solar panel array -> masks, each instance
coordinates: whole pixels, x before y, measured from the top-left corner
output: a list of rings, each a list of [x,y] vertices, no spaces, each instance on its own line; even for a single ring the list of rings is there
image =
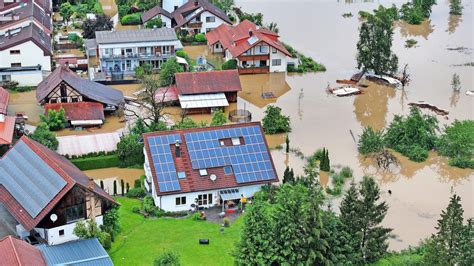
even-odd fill
[[[259,126],[249,126],[245,127],[231,128],[185,133],[186,142],[192,164],[193,169],[202,169],[227,166],[231,165],[235,175],[237,183],[243,183],[268,180],[271,180],[276,178],[272,163],[265,143],[264,138]],[[244,145],[230,146],[221,146],[219,139],[244,137]]]
[[[0,182],[7,190],[21,205],[28,213],[31,217],[35,218],[58,193],[67,183],[62,177],[49,166],[21,140],[8,153],[5,157],[0,160]]]
[[[181,189],[179,183],[170,145],[175,144],[177,140],[181,143],[181,138],[179,134],[172,134],[170,135],[153,136],[148,138],[148,141],[154,167],[160,191],[161,192],[165,192],[176,191]]]

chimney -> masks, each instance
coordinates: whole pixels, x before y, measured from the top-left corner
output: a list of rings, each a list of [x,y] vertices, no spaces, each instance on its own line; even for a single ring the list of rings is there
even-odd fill
[[[253,32],[252,29],[249,29],[249,36],[252,37],[253,36]]]
[[[194,6],[198,6],[199,3],[198,0],[194,0]]]
[[[176,140],[175,147],[175,154],[177,158],[180,158],[181,157],[181,153],[180,148],[179,140]]]

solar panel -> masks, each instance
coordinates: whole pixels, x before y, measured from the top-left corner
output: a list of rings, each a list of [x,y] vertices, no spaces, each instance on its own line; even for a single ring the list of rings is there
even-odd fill
[[[172,134],[170,135],[153,136],[148,138],[149,146],[152,157],[152,163],[153,163],[160,191],[163,192],[176,191],[181,189],[180,186],[176,169],[172,155],[172,151],[169,146],[176,143],[176,141],[182,142],[179,134]]]
[[[238,183],[243,183],[267,180],[271,180],[276,178],[270,158],[264,140],[262,132],[258,126],[247,126],[249,127],[230,128],[208,131],[185,133],[185,137],[193,170],[218,167],[232,166],[234,174]],[[219,143],[219,139],[231,138],[238,138],[243,137],[244,141],[244,145],[230,146],[223,146]]]
[[[21,205],[28,213],[31,217],[35,218],[58,193],[67,183],[60,175],[49,166],[23,142],[19,141],[0,162],[0,182],[8,191]]]

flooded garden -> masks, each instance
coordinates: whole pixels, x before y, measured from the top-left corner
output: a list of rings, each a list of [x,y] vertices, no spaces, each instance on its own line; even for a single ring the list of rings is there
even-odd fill
[[[382,197],[390,206],[384,225],[393,228],[395,237],[390,243],[390,249],[399,250],[418,243],[422,239],[433,233],[440,212],[447,206],[449,197],[454,192],[461,196],[466,218],[474,216],[474,171],[449,166],[446,158],[432,153],[424,163],[413,162],[400,155],[396,154],[400,162],[399,168],[391,172],[377,171],[374,160],[358,155],[357,146],[350,132],[357,138],[367,125],[380,130],[391,122],[395,114],[406,115],[409,111],[409,102],[425,101],[450,111],[447,117],[437,116],[441,127],[456,120],[473,119],[474,98],[466,95],[466,90],[472,90],[474,72],[472,66],[463,66],[473,61],[472,2],[464,2],[465,8],[462,18],[449,15],[448,1],[440,1],[434,6],[431,18],[420,25],[410,25],[400,22],[396,24],[393,46],[394,52],[398,55],[400,68],[407,63],[412,81],[403,90],[369,83],[363,94],[349,97],[336,97],[325,92],[328,84],[334,85],[337,79],[349,79],[356,71],[356,45],[358,38],[360,21],[358,14],[359,10],[371,11],[381,4],[387,7],[394,3],[399,6],[406,1],[332,1],[328,0],[314,1],[254,1],[243,0],[235,2],[246,10],[257,10],[264,14],[265,23],[277,22],[282,41],[289,43],[296,49],[324,64],[327,72],[304,74],[288,74],[286,81],[291,89],[277,94],[276,105],[282,108],[284,114],[291,116],[292,130],[290,137],[292,147],[297,147],[306,155],[312,154],[316,149],[326,147],[330,153],[331,165],[346,165],[352,167],[357,182],[365,175],[372,175],[378,180],[383,193]],[[254,91],[254,95],[248,98],[243,91],[238,107],[245,105],[252,113],[254,121],[263,118],[265,106],[259,93]],[[295,169],[295,173],[302,173],[303,162],[296,156],[287,156],[282,151],[274,150],[272,154],[279,173],[283,172],[285,163]],[[244,92],[249,85],[257,89],[262,82],[261,75],[240,76]],[[455,72],[460,75],[462,89],[460,93],[452,92],[451,79]],[[417,47],[405,48],[406,39],[416,39]],[[342,17],[346,13],[353,13],[352,17]],[[388,195],[387,190],[392,190],[392,196]]]

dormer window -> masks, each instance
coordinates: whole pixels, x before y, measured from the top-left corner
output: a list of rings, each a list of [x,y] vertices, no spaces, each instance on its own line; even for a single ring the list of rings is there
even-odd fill
[[[207,169],[200,169],[199,172],[200,176],[207,176],[208,174]]]

